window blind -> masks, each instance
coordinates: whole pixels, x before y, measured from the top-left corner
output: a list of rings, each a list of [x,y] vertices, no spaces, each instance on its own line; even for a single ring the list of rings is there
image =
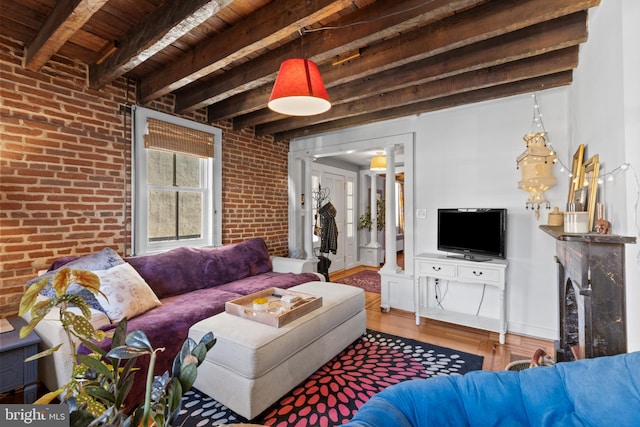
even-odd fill
[[[148,118],[147,122],[148,130],[144,137],[145,148],[155,149],[197,156],[203,158],[214,158],[214,136],[209,133],[174,124],[151,118]]]

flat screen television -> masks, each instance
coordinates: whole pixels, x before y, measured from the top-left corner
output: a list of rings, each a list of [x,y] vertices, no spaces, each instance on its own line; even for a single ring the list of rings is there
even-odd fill
[[[497,258],[502,259],[506,258],[506,228],[507,210],[493,208],[459,209],[438,209],[438,220],[437,249],[448,253],[459,254],[454,256],[476,261],[485,261]]]

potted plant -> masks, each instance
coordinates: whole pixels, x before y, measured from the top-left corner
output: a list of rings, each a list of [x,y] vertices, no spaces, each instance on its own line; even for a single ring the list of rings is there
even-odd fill
[[[385,224],[385,203],[384,198],[380,197],[376,199],[377,221],[377,230],[380,231],[384,230]],[[370,231],[373,225],[371,215],[371,209],[369,204],[364,213],[360,216],[358,224],[358,229],[366,229]]]
[[[30,286],[22,297],[20,305],[20,316],[30,312],[32,320],[20,330],[20,337],[28,335],[43,318],[56,306],[59,310],[61,323],[74,353],[76,364],[69,382],[59,389],[46,394],[35,402],[45,404],[59,397],[63,403],[70,404],[70,426],[172,426],[181,409],[182,395],[192,387],[197,375],[197,368],[216,341],[212,333],[206,334],[198,344],[188,337],[172,364],[172,371],[154,377],[153,373],[157,354],[162,348],[154,349],[142,330],[126,334],[127,320],[123,319],[117,326],[112,335],[111,349],[107,351],[96,345],[95,341],[101,341],[108,335],[103,331],[94,329],[90,322],[91,313],[87,302],[78,295],[67,292],[70,285],[75,283],[96,294],[100,292],[99,278],[94,273],[77,269],[63,268],[52,278],[52,286],[55,291],[54,297],[38,301],[37,296],[47,283],[46,278]],[[143,355],[150,355],[144,402],[131,412],[125,412],[124,403],[134,379],[136,360]],[[47,356],[61,348],[61,344],[33,356],[26,360],[32,360]],[[82,343],[92,351],[89,355],[78,354],[76,342]],[[80,309],[80,315],[70,311],[71,305]]]

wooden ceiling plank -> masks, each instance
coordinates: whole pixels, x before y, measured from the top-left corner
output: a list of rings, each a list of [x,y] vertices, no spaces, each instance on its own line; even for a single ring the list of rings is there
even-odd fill
[[[108,0],[59,0],[38,32],[33,40],[28,45],[26,49],[25,62],[25,68],[34,71],[38,71],[52,56],[56,54],[69,38],[85,24]]]
[[[359,115],[307,127],[302,127],[274,134],[274,138],[276,142],[311,136],[316,134],[335,131],[356,126],[440,110],[480,102],[528,93],[543,89],[549,89],[569,85],[572,81],[572,71],[566,71],[561,73],[515,82],[510,84],[487,88],[422,102]]]
[[[329,97],[334,105],[359,99],[371,95],[416,84],[420,84],[462,73],[517,60],[576,45],[587,40],[587,12],[579,12],[571,15],[525,28],[518,31],[460,48],[402,66],[356,79],[332,88],[331,82],[327,84]],[[241,115],[238,119],[234,121],[234,126],[252,126],[283,118],[265,108],[271,86],[264,86],[257,89],[239,94],[208,107],[208,115],[210,122]],[[343,81],[343,73],[347,75],[359,75],[358,61],[354,61],[354,66],[333,68],[340,71],[337,80]]]
[[[431,2],[425,5],[418,11],[413,11],[408,19],[405,14],[393,14],[386,18],[362,25],[353,24],[404,10],[411,4],[424,4],[424,1],[412,0],[401,2],[378,2],[357,11],[333,24],[338,27],[348,27],[337,31],[322,31],[304,35],[304,53],[306,57],[318,63],[330,60],[341,53],[345,53],[387,37],[395,35],[400,31],[408,31],[411,27],[449,15],[457,8],[463,8],[485,0],[440,0]],[[187,88],[177,93],[176,104],[176,112],[183,112],[203,107],[246,90],[249,90],[274,81],[281,62],[286,59],[300,56],[300,39],[272,50],[268,53],[229,71],[216,78],[203,80],[203,84]]]
[[[231,4],[234,0],[168,0],[160,7],[154,10],[144,21],[142,25],[134,27],[122,39],[118,41],[119,47],[116,52],[100,64],[92,64],[89,68],[89,83],[91,88],[99,88],[130,71],[208,19],[220,10]]]
[[[321,0],[313,2],[301,2],[297,0],[283,0],[270,3],[223,32],[197,47],[173,63],[143,80],[140,89],[140,101],[146,102],[185,86],[197,79],[206,76],[264,48],[288,38],[300,29],[331,15],[350,4],[350,0]]]
[[[364,49],[358,61],[365,63],[376,57],[382,58],[373,65],[362,65],[365,70],[362,75],[378,72],[484,40],[549,20],[584,10],[600,0],[528,0],[524,1],[502,0],[487,3],[441,20],[422,28],[397,37],[386,43],[382,43],[371,48]],[[244,91],[272,82],[280,62],[290,56],[289,47],[285,46],[240,67],[229,71],[216,78],[177,93],[176,110],[181,112],[211,104]],[[342,30],[335,33],[330,31],[322,34],[325,37],[310,43],[311,59],[315,61],[315,56],[322,55],[336,42],[333,38],[339,35],[344,36]],[[412,56],[407,51],[412,49],[417,52]],[[333,81],[323,75],[325,83]],[[391,61],[390,57],[398,57],[396,61]]]
[[[391,91],[334,107],[327,113],[320,115],[301,118],[289,118],[262,125],[256,126],[256,135],[274,134],[283,132],[292,128],[303,126],[312,126],[319,123],[386,109],[401,105],[405,105],[495,86],[507,84],[520,80],[525,80],[545,75],[558,73],[576,68],[578,61],[578,45],[561,50],[554,51],[541,55],[497,66],[474,71],[435,81],[425,84]]]

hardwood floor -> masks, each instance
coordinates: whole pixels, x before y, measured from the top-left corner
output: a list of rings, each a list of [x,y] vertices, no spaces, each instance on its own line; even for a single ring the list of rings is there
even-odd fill
[[[483,370],[502,371],[508,363],[517,360],[530,359],[537,349],[541,348],[551,355],[554,355],[554,342],[544,340],[507,333],[505,345],[499,345],[499,335],[495,333],[422,318],[420,326],[415,325],[415,313],[392,309],[387,314],[380,310],[381,294],[366,292],[367,328],[387,333],[405,337],[482,356],[484,357]],[[360,266],[349,270],[331,273],[330,278],[335,281],[364,269],[377,270],[377,268]]]
[[[440,346],[451,348],[484,357],[483,370],[490,370],[494,371],[503,370],[507,364],[515,360],[529,359],[538,348],[542,348],[550,355],[554,354],[553,342],[511,334],[506,334],[506,341],[505,345],[499,345],[498,334],[494,333],[426,319],[422,319],[419,327],[415,323],[415,315],[410,312],[392,309],[387,313],[383,313],[380,309],[381,296],[376,293],[366,292],[367,328],[382,332],[410,338]],[[359,266],[352,269],[331,273],[330,277],[332,281],[338,280],[344,277],[365,269],[378,270],[374,267]],[[22,393],[16,393],[0,394],[0,404],[15,403],[22,403]],[[42,395],[45,391],[40,386],[38,396]],[[397,264],[402,265],[403,261],[400,257]]]

